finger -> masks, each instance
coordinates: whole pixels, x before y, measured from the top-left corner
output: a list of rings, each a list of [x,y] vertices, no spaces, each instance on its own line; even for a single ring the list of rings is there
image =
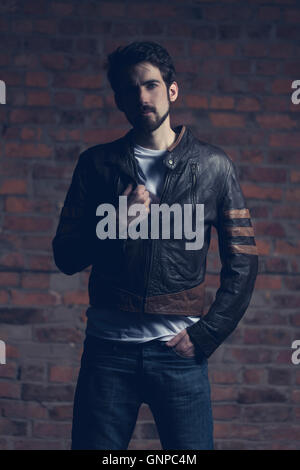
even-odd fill
[[[135,189],[134,192],[142,194],[144,194],[145,189],[146,189],[145,185],[141,184],[138,184]]]
[[[185,336],[186,332],[185,328],[184,330],[183,330],[170,340],[165,344],[169,346],[173,346],[176,345],[180,340],[181,342],[182,337]]]

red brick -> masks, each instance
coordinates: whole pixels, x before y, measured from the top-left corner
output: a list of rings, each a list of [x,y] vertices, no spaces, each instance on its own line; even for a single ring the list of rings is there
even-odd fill
[[[50,280],[49,278],[49,274],[43,273],[22,273],[21,278],[21,286],[26,289],[49,289],[49,284]]]
[[[245,122],[244,118],[241,114],[219,113],[209,113],[209,116],[213,126],[216,127],[243,127],[245,126]]]
[[[84,98],[83,102],[83,106],[86,108],[102,108],[103,106],[103,100],[101,96],[95,95],[86,95]]]
[[[300,216],[300,207],[298,206],[293,206],[289,205],[289,206],[280,205],[273,208],[273,217],[276,217],[284,219],[294,219],[298,220]]]
[[[97,74],[91,75],[93,74],[65,73],[55,75],[54,83],[54,87],[62,88],[93,89],[99,89],[102,85],[102,74]]]
[[[275,295],[273,298],[274,304],[275,306],[283,309],[288,308],[299,308],[300,306],[300,297],[295,295],[281,294],[283,295]]]
[[[277,276],[273,276],[260,274],[257,278],[256,280],[256,284],[255,285],[256,289],[267,289],[276,290],[281,288],[282,284],[281,277]]]
[[[286,59],[287,57],[291,57],[294,55],[293,52],[293,44],[285,41],[283,42],[277,41],[273,44],[270,44],[269,49],[269,53],[270,57],[282,58]]]
[[[202,108],[207,109],[208,107],[208,101],[206,96],[190,95],[186,95],[185,98],[185,102],[188,107],[195,108]]]
[[[54,94],[54,104],[58,105],[59,106],[72,106],[76,104],[77,98],[76,100],[76,96],[74,93],[64,92],[59,92]]]
[[[244,371],[243,378],[243,382],[246,384],[253,385],[262,384],[264,380],[265,374],[265,370],[263,370],[259,368],[253,368],[249,369],[249,368]]]
[[[286,201],[296,202],[299,201],[300,197],[300,188],[291,188],[286,190]]]
[[[23,197],[7,196],[5,203],[5,208],[6,212],[20,213],[33,212],[45,213],[49,213],[53,207],[50,201],[40,200],[37,199],[33,201]]]
[[[250,74],[251,72],[251,61],[249,60],[233,60],[232,62],[231,60],[230,69],[232,74]]]
[[[234,100],[232,97],[216,96],[212,96],[210,102],[210,106],[211,108],[224,109],[232,109],[234,106]]]
[[[277,403],[275,402],[281,403],[287,401],[287,395],[282,391],[270,387],[258,388],[245,387],[240,389],[237,399],[238,403],[248,404],[255,403]]]
[[[285,97],[277,96],[272,96],[265,96],[263,100],[262,101],[262,107],[264,111],[273,111],[277,113],[287,111],[289,110],[289,104]]]
[[[3,271],[1,272],[0,273],[0,284],[2,287],[5,286],[18,286],[19,284],[19,280],[20,276],[19,273],[9,272]]]
[[[44,419],[48,417],[48,410],[39,403],[21,402],[17,402],[15,399],[13,402],[8,400],[3,400],[1,405],[3,416],[7,418],[17,418],[21,419],[23,418],[30,419],[34,418],[35,419]]]
[[[255,232],[256,236],[265,235],[269,235],[273,237],[283,237],[286,235],[286,231],[283,224],[272,222],[256,221],[255,224]]]
[[[291,242],[284,240],[276,240],[275,243],[275,251],[274,253],[278,254],[295,255],[299,255],[300,253],[300,242],[296,241],[295,242]]]
[[[28,268],[30,269],[37,270],[48,271],[53,268],[54,263],[50,257],[45,255],[31,255],[29,260],[28,263]]]
[[[32,92],[28,92],[27,99],[27,104],[30,106],[49,106],[51,102],[51,98],[49,93],[45,91],[30,91]]]
[[[280,71],[281,66],[281,62],[279,60],[275,61],[276,60],[270,61],[269,59],[267,60],[261,60],[257,61],[256,66],[256,71],[257,75],[278,75]]]
[[[73,373],[74,369],[73,367],[63,366],[51,366],[50,369],[49,375],[49,379],[51,382],[55,382],[68,383],[73,380]]]
[[[1,379],[0,385],[1,384],[0,390],[0,394],[1,400],[4,398],[8,398],[13,399],[20,398],[20,383],[17,383],[5,381]],[[3,365],[0,366],[3,367]],[[0,434],[4,434],[2,433],[0,433]]]
[[[14,178],[16,179],[11,178],[4,181],[0,186],[0,194],[25,194],[27,191],[27,185],[26,180]]]
[[[34,422],[33,427],[32,434],[34,437],[45,438],[53,437],[55,438],[59,437],[60,438],[66,438],[70,436],[71,430],[71,423],[63,423],[55,422],[57,423],[45,422]]]
[[[300,23],[300,12],[298,7],[298,9],[294,8],[290,8],[285,11],[285,18],[287,22],[294,23]]]
[[[265,187],[259,187],[258,185],[250,184],[243,184],[242,186],[246,198],[252,198],[266,200],[264,199],[275,200],[281,200],[283,195],[283,190],[279,188]]]
[[[244,97],[246,98],[241,98],[237,100],[237,102],[236,109],[239,111],[256,111],[260,110],[260,106],[259,102],[256,98],[248,97]]]
[[[20,306],[29,307],[34,306],[38,307],[43,306],[50,306],[57,305],[59,302],[58,295],[56,295],[49,293],[33,292],[29,292],[19,291],[15,289],[11,289],[11,301],[12,305],[16,306]]]
[[[12,31],[16,33],[27,33],[32,31],[32,21],[29,19],[25,19],[21,18],[23,19],[17,19],[12,22]]]
[[[11,230],[19,231],[24,231],[35,232],[33,231],[41,232],[51,230],[53,222],[50,218],[42,217],[32,217],[20,216],[6,215],[4,219],[4,223],[3,225],[4,229]]]
[[[8,292],[6,290],[2,289],[0,289],[0,304],[3,305],[8,304],[10,299],[9,296]]]
[[[236,51],[236,44],[230,43],[218,42],[220,43],[216,43],[216,55],[222,57],[233,57]]]
[[[300,171],[292,170],[291,169],[290,176],[290,181],[293,183],[300,183]]]
[[[34,158],[49,158],[52,154],[52,149],[50,146],[43,144],[24,143],[20,144],[13,142],[6,142],[6,156],[15,158],[16,157],[21,158],[19,157]]]
[[[61,327],[44,327],[40,328],[36,328],[34,334],[38,341],[43,342],[55,342],[62,343],[60,342],[66,343],[64,342],[78,343],[82,341],[82,336],[80,332],[74,329]]]
[[[264,167],[258,165],[254,168],[253,166],[243,166],[241,169],[241,177],[244,181],[244,179],[254,181],[259,181],[267,183],[267,182],[278,183],[285,183],[287,179],[287,175],[286,170],[280,168]]]
[[[277,94],[291,94],[291,80],[286,78],[283,79],[279,78],[273,81],[271,85],[271,89],[272,93]]]
[[[63,441],[62,440],[38,439],[29,438],[22,440],[18,440],[14,439],[13,445],[13,449],[16,450],[65,450]]]
[[[0,371],[0,378],[18,379],[17,378],[17,374],[18,370],[17,368],[17,364],[9,360],[9,363],[7,360],[5,365],[1,364]],[[3,411],[2,410],[2,415],[5,416],[3,413]],[[0,383],[1,385],[1,381]]]
[[[266,44],[262,44],[261,40],[256,42],[254,40],[253,42],[249,42],[244,45],[243,50],[243,54],[244,56],[255,57],[263,57],[267,56],[268,52],[268,49]]]
[[[66,292],[63,294],[63,298],[62,300],[65,306],[66,305],[72,305],[76,304],[83,305],[87,305],[88,303],[88,295],[87,291],[69,291],[71,292]]]
[[[213,410],[213,414],[214,420],[230,420],[228,421],[235,419],[240,418],[241,413],[241,409],[238,406],[229,404],[223,404],[221,405],[214,405]]]
[[[9,436],[19,436],[26,435],[27,433],[27,423],[24,421],[19,421],[11,420],[3,418],[0,417],[0,434],[5,434]]]
[[[228,371],[224,370],[213,370],[211,375],[211,379],[212,383],[221,383],[219,384],[225,383],[223,384],[237,383],[238,381],[237,373],[234,372],[229,370]]]
[[[235,401],[237,397],[238,393],[237,389],[226,384],[226,386],[222,386],[216,385],[213,386],[211,392],[211,397],[213,402],[222,401]]]
[[[48,85],[48,77],[46,73],[45,72],[31,71],[26,73],[26,85],[30,87],[47,87]]]
[[[290,407],[278,405],[279,404],[271,405],[263,404],[265,405],[260,405],[254,404],[256,405],[244,406],[244,416],[247,422],[267,423],[268,422],[282,422],[287,421],[290,417]]]
[[[259,125],[264,128],[269,129],[292,129],[297,126],[296,122],[287,115],[281,114],[261,114],[256,118]]]

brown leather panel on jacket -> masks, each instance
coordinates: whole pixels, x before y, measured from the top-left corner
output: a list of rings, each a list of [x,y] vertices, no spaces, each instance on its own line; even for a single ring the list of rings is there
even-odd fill
[[[146,300],[145,313],[182,315],[189,316],[195,315],[196,316],[201,316],[203,312],[205,289],[204,283],[202,283],[197,286],[180,292],[162,295],[148,297]]]
[[[146,298],[145,307],[145,314],[164,314],[168,315],[197,316],[201,316],[203,313],[205,290],[204,282],[197,286],[180,292],[168,294],[153,296]],[[111,304],[123,311],[138,312],[142,312],[143,297],[119,289],[114,291],[111,297]]]

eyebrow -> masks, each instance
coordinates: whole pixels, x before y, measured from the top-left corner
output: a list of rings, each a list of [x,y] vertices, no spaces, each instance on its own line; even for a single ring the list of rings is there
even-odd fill
[[[160,83],[160,81],[156,79],[151,79],[149,80],[148,80],[142,83],[142,85],[145,85],[151,83]]]
[[[148,80],[142,83],[141,85],[146,85],[152,83],[160,83],[160,81],[156,79],[151,79],[149,80]],[[130,86],[137,86],[132,83],[127,84]]]

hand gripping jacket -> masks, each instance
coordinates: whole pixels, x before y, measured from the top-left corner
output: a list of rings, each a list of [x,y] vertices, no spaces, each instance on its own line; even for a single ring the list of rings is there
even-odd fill
[[[117,210],[119,198],[129,183],[133,183],[133,189],[139,182],[138,170],[133,151],[132,129],[124,136],[116,141],[91,147],[80,155],[61,212],[57,231],[52,243],[55,263],[62,273],[71,275],[92,265],[88,288],[91,305],[118,308],[125,312],[139,312],[141,316],[151,314],[201,316],[200,320],[186,329],[195,347],[195,352],[208,358],[234,329],[248,307],[254,287],[258,266],[258,257],[250,215],[241,190],[233,162],[221,149],[198,140],[187,126],[178,126],[173,129],[177,134],[175,142],[168,148],[164,161],[166,173],[163,191],[158,204],[190,204],[194,213],[196,204],[204,204],[204,241],[200,250],[185,250],[185,235],[180,239],[172,237],[168,239],[151,237],[132,239],[111,238],[99,239],[96,233],[96,226],[100,219],[96,214],[97,207],[104,203],[111,203]],[[216,228],[222,267],[220,274],[220,285],[213,303],[205,315],[203,311],[206,259],[210,241],[212,224]]]

